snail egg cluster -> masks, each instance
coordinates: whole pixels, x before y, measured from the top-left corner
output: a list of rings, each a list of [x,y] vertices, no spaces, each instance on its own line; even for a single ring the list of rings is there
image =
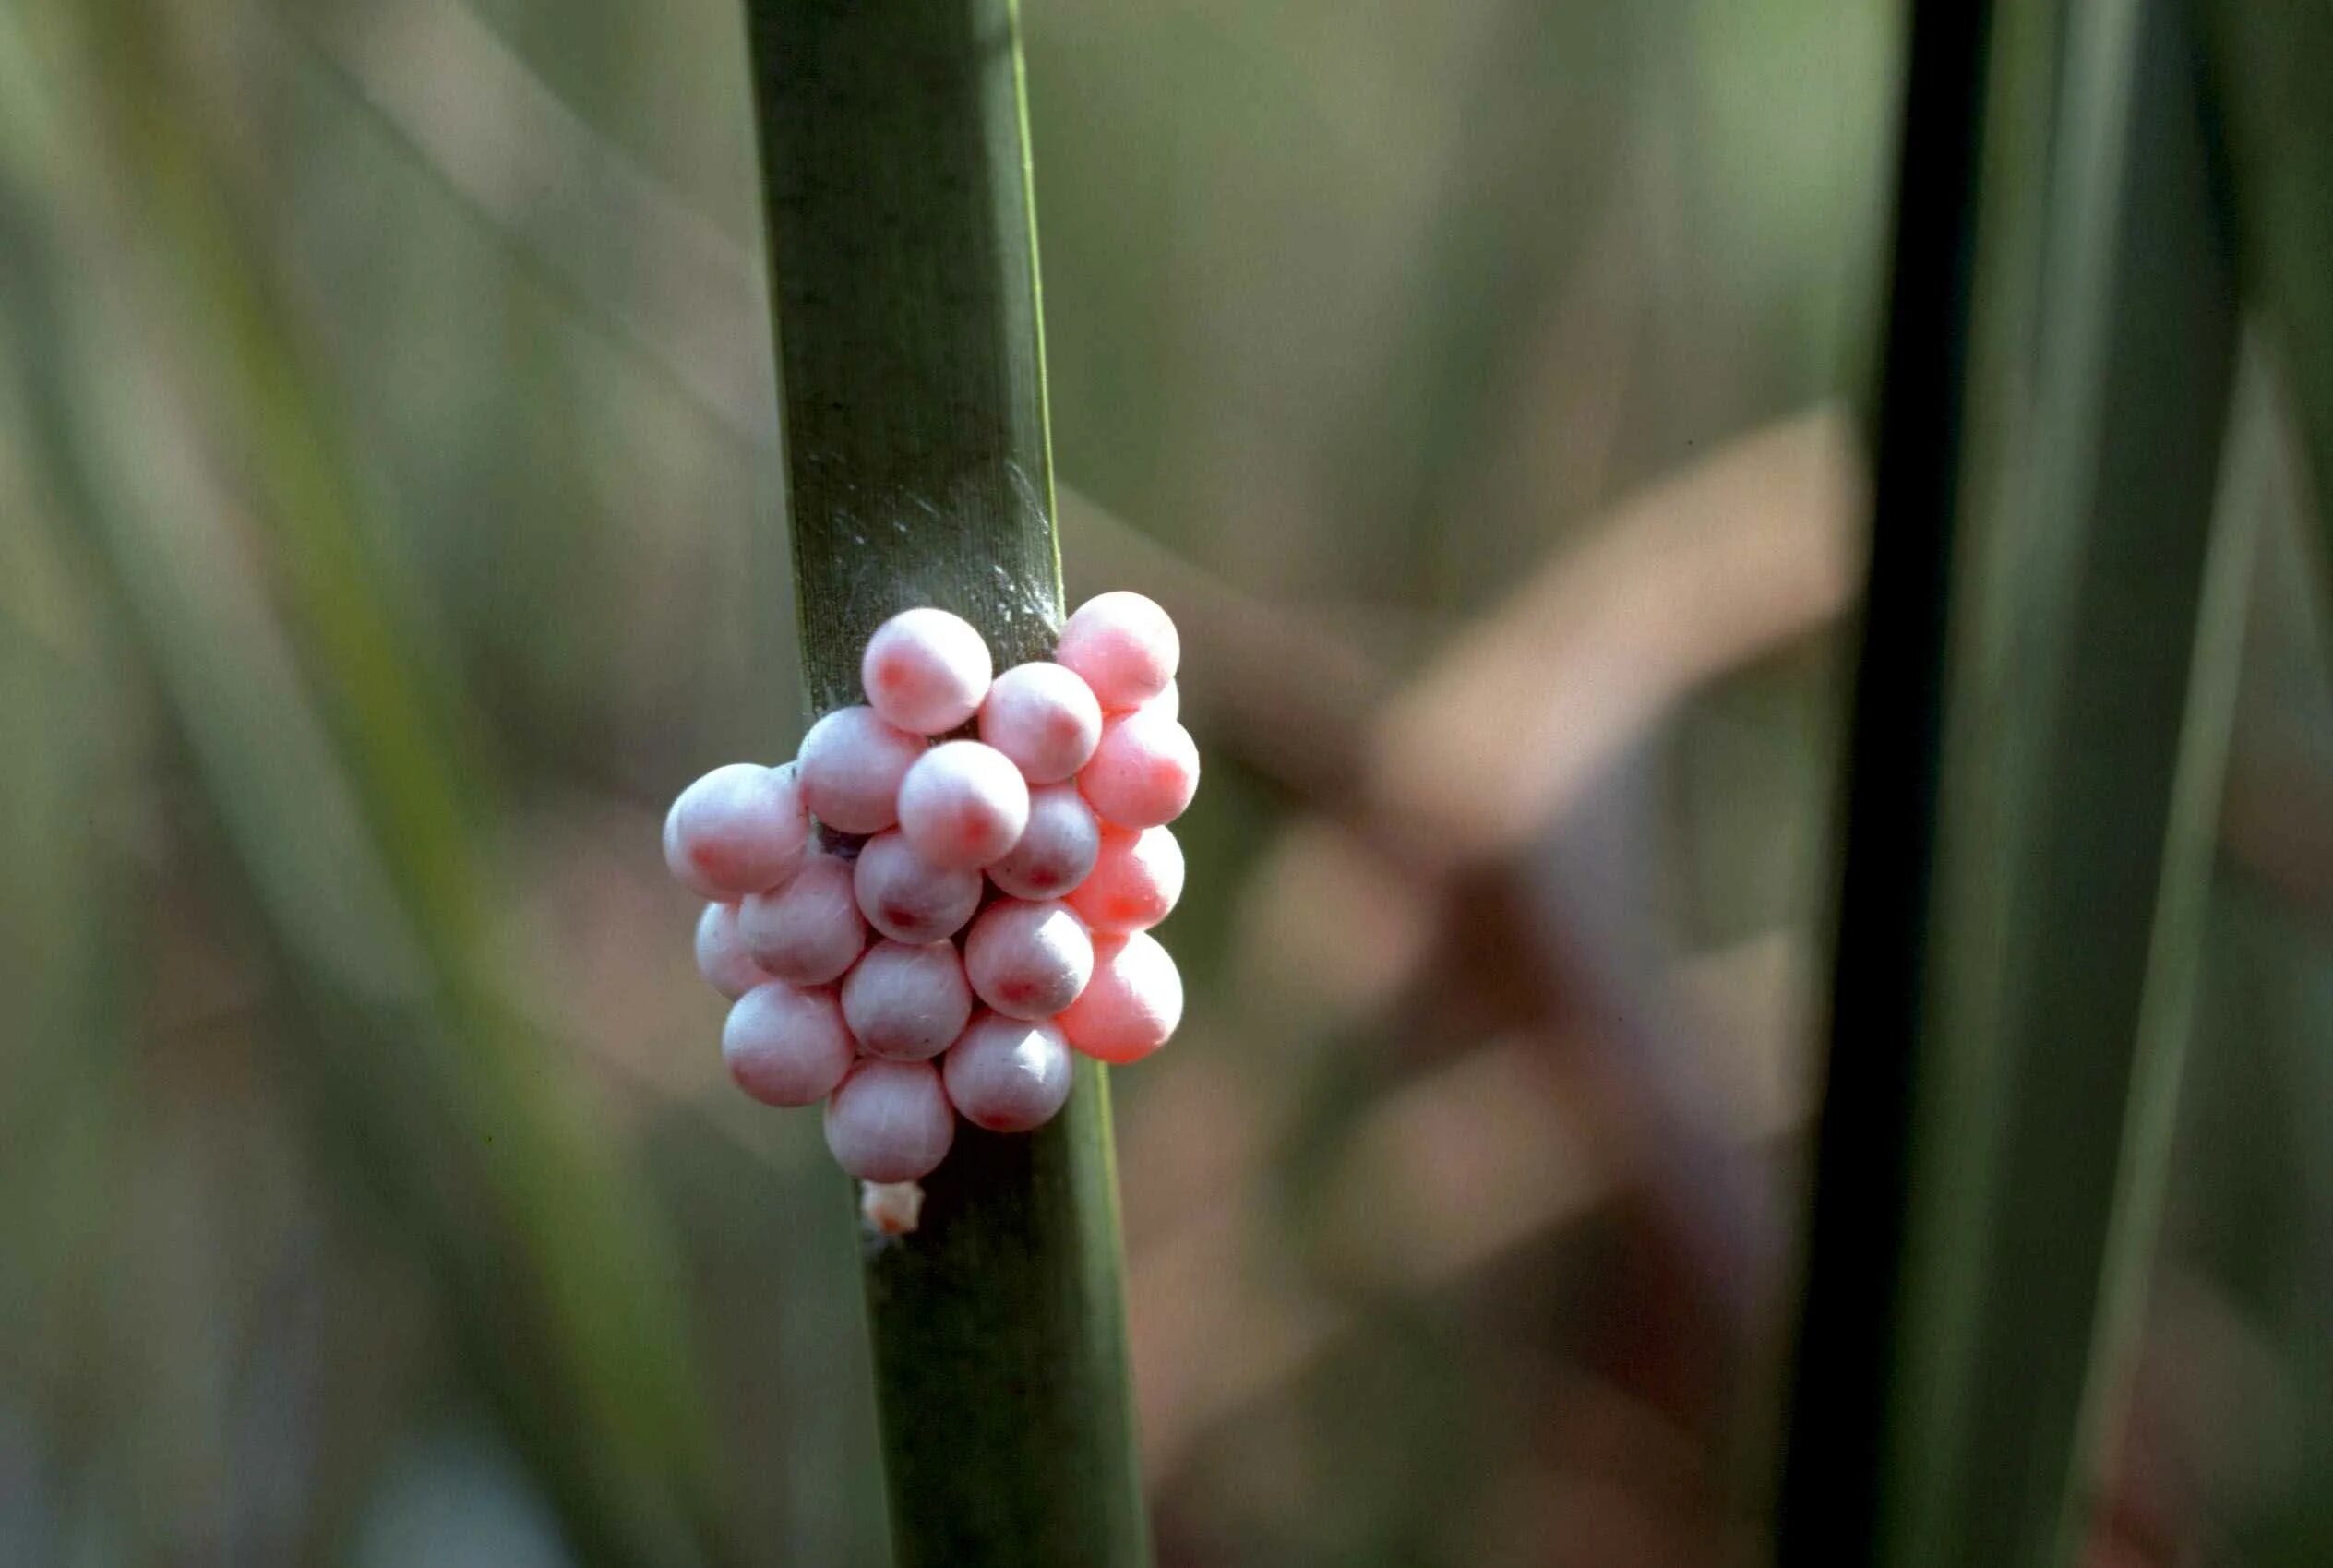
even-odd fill
[[[1067,620],[1052,659],[997,672],[979,631],[954,614],[927,606],[897,614],[870,637],[860,668],[866,701],[821,716],[790,764],[721,766],[683,790],[664,823],[664,854],[674,876],[706,899],[695,947],[704,977],[733,1002],[722,1039],[728,1071],[748,1095],[778,1107],[824,1103],[825,1139],[841,1167],[868,1183],[913,1182],[945,1158],[959,1118],[993,1131],[1027,1131],[1052,1119],[1070,1095],[1073,1050],[1112,1065],[1136,1061],[1166,1043],[1180,1020],[1183,987],[1172,959],[1148,931],[1173,909],[1184,884],[1184,856],[1167,825],[1189,806],[1199,778],[1197,748],[1178,719],[1178,633],[1165,611],[1142,594],[1115,591],[1088,601]]]

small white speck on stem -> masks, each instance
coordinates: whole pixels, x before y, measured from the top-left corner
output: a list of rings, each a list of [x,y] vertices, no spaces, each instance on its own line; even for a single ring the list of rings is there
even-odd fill
[[[882,1238],[894,1239],[914,1233],[918,1227],[925,1194],[918,1181],[911,1180],[893,1183],[862,1182],[860,1207],[863,1223],[870,1233]]]

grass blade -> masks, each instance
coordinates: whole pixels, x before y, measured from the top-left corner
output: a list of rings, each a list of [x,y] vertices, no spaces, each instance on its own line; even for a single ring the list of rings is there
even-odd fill
[[[1825,1108],[1799,1391],[1785,1484],[1784,1560],[2039,1565],[2062,1562],[2086,1522],[2086,1433],[2099,1425],[2099,1354],[2112,1353],[2160,1187],[2161,1137],[2185,1035],[2178,936],[2194,924],[2223,746],[2241,545],[2220,551],[2206,613],[2206,545],[2234,359],[2236,304],[2188,34],[2176,6],[2137,0],[2064,9],[2058,38],[2026,18],[2008,43],[2054,58],[2040,122],[2049,153],[2039,229],[2016,227],[2020,197],[1986,197],[1983,284],[2029,297],[2030,311],[1997,314],[2007,345],[1947,396],[2030,427],[1956,451],[1959,542],[1929,560],[1931,620],[1896,697],[1923,702],[1919,673],[1942,672],[1932,776],[1863,746],[1890,634],[1867,631],[1833,1017],[1834,1102]],[[1933,885],[1872,887],[1904,833],[1931,845]],[[1902,521],[1891,511],[1884,411],[1878,547]],[[1885,819],[1918,803],[1924,821],[1907,829]],[[1891,614],[1875,572],[1871,620]]]
[[[2313,469],[2320,529],[2333,537],[2333,99],[2323,89],[2333,66],[2333,8],[2309,4],[2263,5],[2239,0],[2196,0],[2195,10],[2212,74],[2213,109],[2222,132],[2243,247],[2247,291],[2258,296],[2274,328]]]

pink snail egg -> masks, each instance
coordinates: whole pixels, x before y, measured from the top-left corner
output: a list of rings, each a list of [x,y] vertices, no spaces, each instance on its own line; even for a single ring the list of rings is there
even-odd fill
[[[755,1099],[778,1107],[805,1107],[829,1095],[850,1069],[856,1055],[836,999],[830,990],[800,988],[774,979],[748,991],[732,1008],[723,1032],[724,1059],[735,1083]]]
[[[1180,815],[1195,795],[1201,765],[1194,741],[1178,722],[1143,711],[1107,720],[1095,755],[1077,777],[1081,792],[1104,821],[1121,827],[1138,829],[1164,825]]]
[[[1028,785],[1010,760],[995,748],[977,741],[947,741],[929,749],[911,767],[898,788],[897,809],[900,829],[909,844],[929,864],[945,868],[976,869],[1004,856],[1017,843],[1029,819]]]
[[[735,904],[716,902],[707,904],[700,918],[695,938],[695,957],[701,975],[717,992],[734,1001],[749,990],[773,977],[754,961],[738,928],[738,909]]]
[[[1098,700],[1082,677],[1059,664],[1040,662],[1018,665],[997,677],[980,709],[979,737],[1010,759],[1032,785],[1068,780],[1089,760],[1101,736],[1103,715]]]
[[[798,759],[802,795],[809,811],[828,827],[849,833],[872,833],[891,826],[896,820],[898,793],[903,777],[927,748],[923,736],[884,722],[871,707],[856,705],[835,710],[819,720],[804,736]]]
[[[1128,591],[1112,591],[1089,599],[1067,619],[1053,658],[1083,677],[1106,712],[1131,710],[1160,695],[1176,675],[1179,658],[1178,636],[1171,619],[1161,606],[1144,595]]]
[[[1169,1038],[1179,1023],[1184,999],[1180,977],[1167,951],[1147,933],[1096,938],[1095,972],[1082,995],[1055,1020],[1072,1047],[1095,1059],[1115,1065],[1132,1063],[1153,1053]]]
[[[864,1058],[852,1069],[828,1098],[823,1123],[826,1142],[836,1161],[848,1174],[866,1181],[898,1182],[921,1179],[939,1165],[953,1140],[955,1117],[933,1064]]]
[[[738,763],[714,769],[682,790],[667,815],[663,844],[669,870],[685,886],[712,901],[728,901],[780,884],[793,873],[804,854],[809,827],[795,770]]]
[[[757,964],[775,976],[798,986],[824,985],[840,978],[858,956],[866,942],[866,928],[855,900],[853,867],[834,856],[810,856],[797,874],[781,889],[748,896],[739,906],[738,926],[746,945]]]
[[[885,622],[870,638],[862,659],[862,682],[869,705],[886,723],[923,736],[939,735],[961,726],[979,710],[991,687],[992,663],[989,651],[976,629],[961,617],[937,607],[904,610]]]
[[[916,854],[899,831],[879,833],[863,846],[855,865],[853,892],[864,918],[887,939],[911,945],[926,944],[950,937],[974,916],[982,896],[983,881],[979,871],[934,867]]]
[[[962,959],[953,944],[944,940],[916,946],[886,940],[870,948],[853,968],[842,987],[841,1002],[845,1021],[863,1051],[874,1056],[903,1060],[924,1060],[939,1055],[962,1033],[972,1013],[973,999]]]
[[[1037,900],[1061,897],[1083,883],[1095,868],[1102,844],[1102,828],[1072,781],[1036,786],[1030,791],[1030,816],[1020,841],[1010,853],[987,868],[987,878],[1001,891],[1016,898]]]
[[[964,971],[974,991],[995,1011],[1024,1021],[1050,1017],[1071,1005],[1084,988],[1095,966],[1094,946],[1085,927],[1066,905],[1057,902],[1033,903],[1009,899],[993,904],[974,920],[964,945]]]
[[[957,1112],[975,1125],[995,1132],[1025,1132],[1044,1124],[1059,1112],[1072,1088],[1072,1063],[1066,1040],[1054,1024],[985,1013],[966,1029],[942,1059],[943,1086]]]
[[[1101,831],[1098,855],[1089,875],[1065,897],[1070,906],[1096,933],[1124,934],[1147,929],[1163,920],[1174,908],[1185,883],[1185,857],[1171,830],[1162,826],[1140,830],[1108,827]]]

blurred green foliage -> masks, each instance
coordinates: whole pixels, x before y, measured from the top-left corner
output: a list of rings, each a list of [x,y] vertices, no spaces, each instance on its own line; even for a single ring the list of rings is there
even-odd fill
[[[873,1562],[884,1550],[850,1212],[808,1119],[755,1115],[728,1091],[653,832],[664,800],[711,762],[789,750],[797,708],[739,14],[730,0],[18,0],[0,17],[0,1562]],[[1898,18],[1886,2],[1238,6],[1028,6],[1025,14],[1059,472],[1180,560],[1359,649],[1396,680],[1584,541],[1642,485],[1865,380]],[[1695,1562],[1753,1544],[1768,1383],[1737,1364],[1705,1400],[1663,1330],[1674,1281],[1608,1179],[1440,1273],[1360,1269],[1334,1203],[1406,1116],[1498,1056],[1458,1008],[1431,1033],[1322,1008],[1313,925],[1368,916],[1382,892],[1283,917],[1318,808],[1199,720],[1211,758],[1174,944],[1194,979],[1187,1038],[1119,1087],[1137,1339],[1164,1562]],[[2273,827],[2330,758],[2319,550],[2290,485],[2267,525],[2166,1260],[2133,1419],[2178,1455],[2208,1533],[2274,1562],[2324,1555],[2326,1272],[2333,1218],[2321,1044],[2333,1022],[2324,887],[2235,831],[2249,735],[2314,763],[2263,776]],[[1643,917],[1684,980],[1765,940],[1800,953],[1823,901],[1836,658],[1820,625],[1705,685],[1635,748],[1625,795],[1644,831]],[[1561,1083],[1506,1149],[1597,1167],[1596,1102]],[[1419,1203],[1470,1168],[1464,1135],[1402,1176]],[[1205,1357],[1169,1356],[1190,1302],[1229,1314]],[[1790,1135],[1743,1137],[1788,1169]]]

